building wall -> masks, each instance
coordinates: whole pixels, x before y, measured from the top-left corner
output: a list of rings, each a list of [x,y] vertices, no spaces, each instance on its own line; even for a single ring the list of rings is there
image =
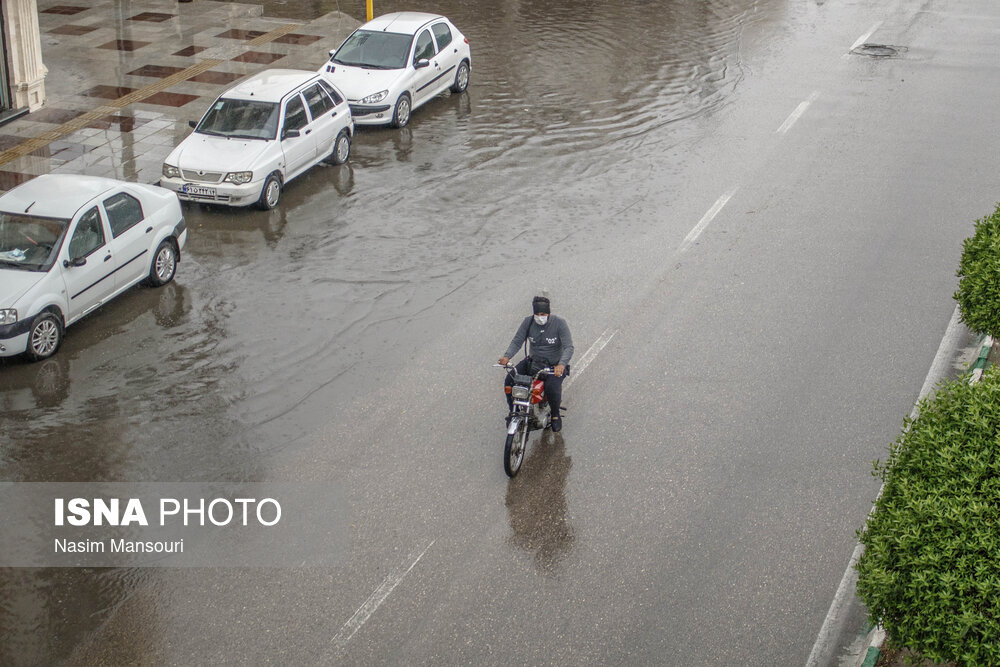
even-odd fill
[[[5,72],[10,95],[9,106],[13,108],[27,107],[31,111],[43,106],[45,99],[44,81],[47,71],[42,59],[38,12],[36,0],[2,0],[3,35],[5,46],[3,55],[4,61],[0,66]]]
[[[11,107],[10,92],[10,80],[8,76],[8,57],[7,52],[6,23],[4,17],[5,11],[0,6],[0,114]]]

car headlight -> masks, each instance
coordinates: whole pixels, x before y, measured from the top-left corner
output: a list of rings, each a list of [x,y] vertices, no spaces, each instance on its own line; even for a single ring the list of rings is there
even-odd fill
[[[168,178],[180,178],[180,171],[177,167],[164,163],[162,169],[162,173],[163,177]]]
[[[383,90],[383,91],[370,95],[366,97],[361,100],[361,104],[371,104],[379,102],[385,98],[388,94],[388,90]]]
[[[0,325],[8,325],[13,324],[17,322],[17,309],[0,309]]]
[[[232,183],[237,185],[251,182],[253,173],[252,171],[241,171],[239,172],[229,172],[224,179],[224,182]]]

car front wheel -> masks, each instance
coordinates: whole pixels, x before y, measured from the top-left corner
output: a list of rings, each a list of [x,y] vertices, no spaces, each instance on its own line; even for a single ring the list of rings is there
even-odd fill
[[[398,128],[402,128],[406,126],[410,118],[411,106],[411,102],[409,94],[405,93],[400,96],[395,104],[392,121],[392,126]]]
[[[60,345],[63,333],[61,320],[54,313],[46,311],[39,314],[35,319],[30,327],[25,355],[32,361],[40,361],[53,355]]]
[[[276,173],[271,173],[265,181],[257,205],[262,210],[270,210],[276,207],[279,201],[281,192],[281,184],[280,179]]]

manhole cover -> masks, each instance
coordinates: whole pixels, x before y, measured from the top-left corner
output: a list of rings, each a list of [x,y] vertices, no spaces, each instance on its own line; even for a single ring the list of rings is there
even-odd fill
[[[878,44],[865,43],[860,46],[853,49],[852,52],[853,54],[879,58],[897,57],[906,51],[905,47]]]

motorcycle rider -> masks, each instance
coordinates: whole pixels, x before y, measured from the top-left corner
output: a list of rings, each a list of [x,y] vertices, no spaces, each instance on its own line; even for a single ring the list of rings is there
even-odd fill
[[[551,410],[551,427],[553,432],[559,432],[562,427],[560,411],[562,382],[569,373],[569,362],[574,352],[574,348],[568,324],[563,318],[551,314],[550,300],[543,296],[535,296],[532,301],[533,316],[526,317],[521,323],[505,353],[497,362],[505,367],[526,339],[530,344],[529,355],[516,365],[516,373],[523,375],[533,375],[542,368],[552,367],[554,374],[542,377],[545,394]],[[509,374],[505,381],[505,392],[509,410],[513,410],[513,399],[508,388],[513,384],[513,379]]]

